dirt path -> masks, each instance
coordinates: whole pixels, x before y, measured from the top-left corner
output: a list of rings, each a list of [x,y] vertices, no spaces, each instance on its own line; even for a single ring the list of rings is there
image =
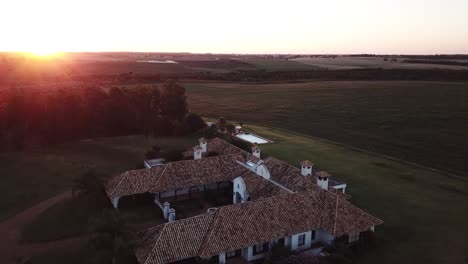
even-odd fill
[[[13,264],[20,263],[32,256],[41,252],[48,251],[69,243],[78,243],[75,241],[83,238],[76,238],[47,243],[27,245],[21,245],[20,243],[21,231],[23,227],[41,213],[53,205],[62,200],[71,197],[71,192],[66,192],[41,202],[33,207],[29,208],[14,216],[7,219],[0,223],[0,263],[5,264]]]

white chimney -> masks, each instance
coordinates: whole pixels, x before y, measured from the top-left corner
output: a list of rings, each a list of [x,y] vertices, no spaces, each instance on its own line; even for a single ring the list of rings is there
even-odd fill
[[[207,141],[206,139],[202,137],[202,138],[199,139],[199,144],[200,142],[199,146],[202,148],[202,152],[207,152]]]
[[[261,150],[258,146],[257,144],[254,144],[251,149],[252,149],[252,154],[256,157],[260,159],[261,157]]]
[[[169,215],[168,219],[169,217],[169,222],[174,222],[176,219],[176,213],[174,208],[171,208],[169,211]]]
[[[312,175],[312,168],[314,164],[311,162],[307,160],[301,162],[301,174],[304,176],[308,176]]]
[[[322,189],[327,190],[328,190],[328,180],[330,176],[331,175],[324,171],[319,171],[321,172],[316,173],[317,181],[317,185],[321,187]]]
[[[203,151],[201,147],[199,146],[197,146],[193,148],[194,154],[194,159],[197,160],[202,158],[202,151]]]
[[[165,202],[163,205],[163,211],[165,220],[166,218],[167,220],[169,216],[170,204],[169,202]]]

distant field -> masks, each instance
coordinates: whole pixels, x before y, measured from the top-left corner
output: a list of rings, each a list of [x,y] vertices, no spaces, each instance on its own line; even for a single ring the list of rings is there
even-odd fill
[[[442,69],[452,69],[456,70],[461,69],[468,69],[468,66],[445,65],[437,64],[409,63],[401,63],[404,59],[399,57],[398,62],[385,61],[383,57],[347,57],[325,58],[320,58],[302,58],[294,59],[295,62],[297,62],[313,66],[319,68],[324,68],[332,70],[345,70],[349,69],[370,68],[398,69],[435,69],[433,68]]]
[[[318,69],[318,67],[290,60],[282,59],[263,59],[260,58],[256,59],[239,59],[239,61],[245,62],[253,65],[260,69],[268,71],[294,71],[313,70]]]
[[[316,82],[289,84],[239,84],[217,83],[198,83],[186,84],[189,103],[192,111],[208,116],[218,117],[224,115],[230,119],[267,125],[296,131],[409,161],[414,162],[458,174],[468,176],[468,138],[466,134],[468,130],[468,83],[416,82],[401,81],[385,82],[361,82]]]

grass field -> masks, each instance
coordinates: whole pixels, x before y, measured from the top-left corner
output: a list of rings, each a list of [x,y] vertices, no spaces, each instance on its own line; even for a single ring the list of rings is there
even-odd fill
[[[398,62],[384,61],[384,57],[348,57],[326,58],[314,57],[316,58],[302,58],[294,59],[295,62],[297,62],[313,66],[319,68],[333,70],[345,70],[349,69],[370,68],[398,69],[435,69],[433,68],[442,69],[452,69],[456,70],[463,69],[468,69],[467,66],[444,65],[436,64],[406,63],[400,63],[405,58],[400,58]]]
[[[278,84],[197,83],[185,84],[191,110],[207,116],[218,117],[223,115],[230,119],[282,128],[342,143],[348,145],[437,168],[446,171],[468,176],[468,138],[465,133],[468,129],[468,83],[417,82],[405,81],[346,82],[318,82]]]
[[[128,137],[107,138],[88,140],[63,145],[40,151],[5,153],[0,153],[0,191],[2,195],[0,202],[0,219],[7,217],[50,197],[72,188],[73,179],[87,171],[91,168],[97,172],[105,175],[109,175],[142,166],[145,152],[154,144],[158,144],[163,148],[173,146],[179,146],[183,147],[194,144],[197,140],[190,138],[179,138],[147,139],[141,136],[132,136]]]
[[[262,146],[263,152],[296,165],[303,159],[310,159],[320,168],[328,171],[335,177],[348,183],[347,192],[352,195],[353,203],[384,220],[385,224],[376,228],[378,240],[377,248],[367,253],[359,259],[359,263],[369,264],[380,263],[384,264],[403,263],[429,264],[434,263],[463,263],[468,257],[468,230],[465,225],[468,214],[468,181],[409,166],[401,163],[360,152],[290,132],[247,124],[246,128],[250,131],[275,141],[275,143]],[[68,258],[65,252],[54,252],[47,255],[34,258],[28,263],[32,264],[41,263],[56,264]],[[69,263],[81,263],[82,258],[81,254],[75,254],[70,248]],[[117,142],[121,140],[108,139],[109,142]]]
[[[239,59],[239,61],[245,62],[253,65],[260,69],[268,71],[295,71],[314,70],[320,68],[310,65],[290,60],[280,59],[263,59],[260,58],[256,59]]]
[[[25,243],[34,243],[64,239],[84,234],[88,229],[89,223],[93,218],[98,216],[98,210],[91,210],[89,205],[88,205],[81,200],[72,198],[60,202],[49,208],[28,224],[26,226],[22,231],[21,241]]]
[[[249,130],[276,142],[262,146],[263,150],[269,154],[297,166],[301,160],[310,159],[319,167],[326,170],[336,177],[348,183],[347,193],[351,195],[353,203],[384,220],[384,225],[376,228],[378,239],[378,246],[376,250],[365,255],[358,263],[462,263],[468,259],[468,228],[466,228],[466,219],[468,219],[468,181],[454,178],[428,171],[405,165],[401,163],[359,152],[299,135],[269,128],[247,125]]]

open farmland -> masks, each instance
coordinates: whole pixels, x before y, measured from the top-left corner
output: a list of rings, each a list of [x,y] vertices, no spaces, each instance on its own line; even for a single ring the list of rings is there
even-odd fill
[[[315,57],[311,58],[298,58],[293,61],[313,66],[317,68],[327,69],[332,70],[344,70],[366,68],[373,68],[396,69],[443,69],[464,70],[468,69],[468,66],[447,65],[437,64],[415,63],[405,63],[401,62],[406,58],[398,58],[396,62],[392,62],[390,58],[385,62],[383,57]]]
[[[357,82],[315,82],[288,84],[247,84],[225,83],[189,83],[185,84],[192,111],[205,115],[216,117],[223,115],[230,119],[272,126],[299,132],[413,162],[458,174],[468,176],[468,139],[465,134],[468,129],[468,83],[418,82],[403,81],[383,82]]]
[[[315,70],[319,68],[312,65],[307,64],[285,59],[280,59],[258,58],[249,58],[247,59],[239,59],[239,61],[245,62],[255,66],[259,69],[269,71],[296,71]]]

